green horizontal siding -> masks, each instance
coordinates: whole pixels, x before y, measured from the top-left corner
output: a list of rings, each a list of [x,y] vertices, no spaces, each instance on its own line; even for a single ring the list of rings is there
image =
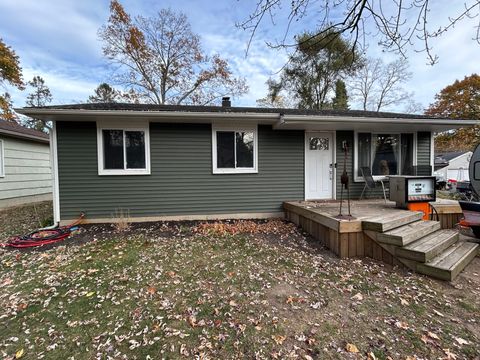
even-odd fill
[[[354,168],[353,155],[352,151],[354,143],[354,131],[337,131],[336,141],[337,167],[336,187],[337,195],[337,199],[340,199],[341,185],[340,178],[343,171],[344,155],[342,148],[343,141],[347,141],[350,150],[346,162],[346,167],[350,180],[350,195],[352,199],[359,198],[364,187],[364,182],[353,182]],[[429,171],[430,161],[430,132],[417,132],[417,157],[418,175],[432,175]],[[377,188],[373,190],[367,190],[367,197],[383,197],[382,189],[379,183]],[[346,198],[346,192],[344,189],[344,198]],[[385,182],[385,186],[388,187],[388,182]]]
[[[417,157],[418,175],[432,175],[431,162],[431,148],[430,150],[431,144],[431,132],[417,132]]]
[[[75,218],[82,210],[89,218],[108,218],[114,216],[115,209],[128,209],[131,216],[157,216],[281,211],[282,201],[294,199],[304,199],[304,162],[303,131],[273,131],[270,126],[258,126],[258,154],[259,174],[212,174],[211,129],[210,124],[185,124],[179,125],[154,123],[150,124],[151,164],[151,175],[121,176],[98,176],[97,160],[96,127],[95,122],[57,122],[57,133],[61,219]]]

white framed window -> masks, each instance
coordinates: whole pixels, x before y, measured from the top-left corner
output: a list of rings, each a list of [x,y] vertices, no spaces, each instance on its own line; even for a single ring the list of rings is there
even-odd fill
[[[258,137],[257,126],[234,126],[226,125],[226,126],[212,125],[212,168],[213,174],[230,174],[253,173],[258,173]]]
[[[374,179],[382,179],[389,175],[413,175],[417,164],[417,138],[416,133],[384,132],[360,132],[355,132],[354,141],[354,181],[363,181],[361,173],[361,167],[369,167]]]
[[[6,177],[5,176],[5,163],[4,146],[4,141],[2,140],[0,140],[0,178]]]
[[[137,123],[133,124],[127,124],[108,122],[97,122],[97,140],[98,162],[98,175],[150,175],[150,149],[149,126],[148,122]]]

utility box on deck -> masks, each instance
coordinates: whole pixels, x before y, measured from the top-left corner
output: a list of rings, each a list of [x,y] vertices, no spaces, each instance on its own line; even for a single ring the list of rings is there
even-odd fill
[[[406,208],[416,207],[417,208],[422,207],[419,203],[426,203],[427,207],[429,202],[434,202],[436,199],[435,182],[436,180],[434,176],[389,176],[389,182],[390,190],[389,192],[390,200],[396,202],[397,207]],[[415,206],[409,206],[409,204],[414,204],[418,204]]]

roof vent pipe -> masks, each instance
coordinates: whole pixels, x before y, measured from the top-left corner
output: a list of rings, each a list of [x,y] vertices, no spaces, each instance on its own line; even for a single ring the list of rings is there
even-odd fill
[[[231,104],[230,97],[223,97],[222,100],[222,107],[231,107]]]

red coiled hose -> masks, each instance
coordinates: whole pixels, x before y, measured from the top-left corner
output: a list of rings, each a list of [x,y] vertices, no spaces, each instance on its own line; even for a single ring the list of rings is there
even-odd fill
[[[72,224],[54,229],[44,229],[36,230],[28,234],[21,236],[15,236],[10,239],[5,243],[0,243],[0,247],[26,248],[46,245],[62,241],[69,236],[76,225],[80,224],[84,216],[83,212],[78,219],[74,222]]]

